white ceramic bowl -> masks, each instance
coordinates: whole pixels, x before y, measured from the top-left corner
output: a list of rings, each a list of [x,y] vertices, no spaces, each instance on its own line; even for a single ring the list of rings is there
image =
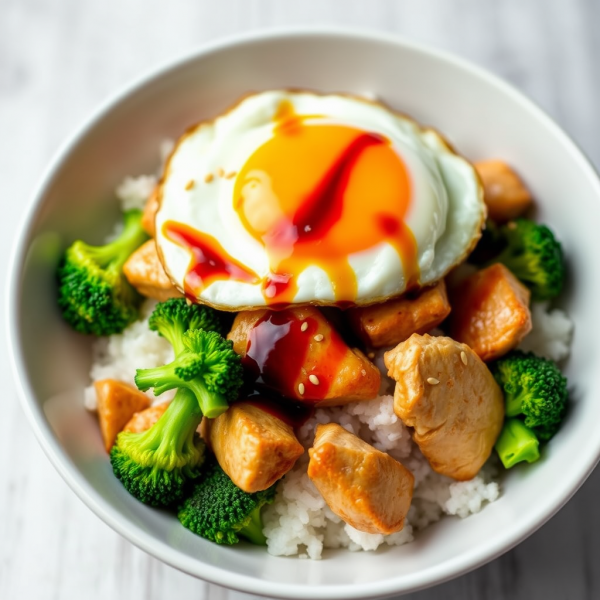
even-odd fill
[[[536,106],[502,81],[461,60],[387,36],[343,31],[287,31],[246,36],[213,45],[141,80],[106,104],[59,153],[42,181],[18,238],[9,288],[9,329],[14,367],[26,413],[43,448],[68,484],[98,516],[137,546],[181,570],[222,585],[257,594],[293,598],[357,598],[383,596],[431,586],[479,566],[511,548],[549,519],[574,493],[591,471],[599,458],[600,393],[597,300],[600,296],[600,271],[596,263],[600,185],[592,167],[568,137]],[[100,241],[117,217],[117,204],[112,191],[124,175],[150,172],[157,167],[157,147],[163,138],[176,136],[189,124],[218,113],[247,92],[282,87],[311,88],[324,91],[368,92],[444,133],[467,158],[502,157],[518,168],[538,200],[539,218],[554,227],[562,241],[570,264],[571,292],[563,301],[576,326],[572,357],[566,369],[573,387],[573,404],[565,424],[536,465],[512,470],[502,484],[502,498],[468,519],[447,518],[422,532],[412,544],[371,553],[329,551],[321,561],[271,557],[264,549],[247,545],[221,548],[189,533],[170,514],[146,507],[129,496],[112,474],[94,418],[82,408],[82,389],[88,382],[90,340],[74,334],[62,322],[55,303],[54,272],[60,249],[77,237]]]

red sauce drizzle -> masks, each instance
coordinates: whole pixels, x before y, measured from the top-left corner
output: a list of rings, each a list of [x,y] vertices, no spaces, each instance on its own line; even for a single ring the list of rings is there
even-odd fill
[[[258,275],[227,254],[216,239],[179,223],[169,222],[164,225],[165,236],[190,251],[191,257],[184,292],[197,299],[204,289],[217,280],[231,280],[260,285],[266,304],[270,307],[285,307],[293,303],[298,291],[298,276],[309,267],[317,267],[327,273],[337,305],[351,304],[356,300],[358,284],[355,272],[349,263],[349,257],[385,242],[393,246],[401,259],[408,289],[420,283],[416,240],[404,221],[411,202],[412,184],[405,164],[388,139],[381,135],[344,125],[329,122],[321,115],[298,115],[290,102],[283,100],[275,114],[273,136],[253,152],[236,176],[233,193],[233,207],[248,233],[264,246],[269,262],[269,272]]]
[[[297,292],[297,266],[299,261],[308,264],[318,258],[314,256],[315,242],[324,239],[334,226],[342,217],[344,205],[344,194],[355,164],[364,150],[370,146],[386,144],[384,137],[371,133],[363,133],[354,139],[344,150],[311,193],[307,196],[291,220],[284,218],[276,225],[273,231],[263,236],[263,240],[270,256],[289,256],[278,264],[276,272],[270,272],[263,282],[263,293],[268,303],[290,303]],[[355,278],[346,257],[336,260],[330,257],[328,270],[335,292],[341,292],[342,296],[348,293],[355,295]],[[351,290],[340,290],[340,285],[347,287],[349,282],[353,286]]]
[[[338,333],[334,330],[328,328],[326,337],[319,343],[313,339],[319,332],[319,322],[311,317],[302,319],[291,310],[284,310],[280,312],[269,311],[259,319],[249,333],[246,354],[243,360],[244,367],[254,386],[259,389],[264,388],[272,390],[288,398],[295,398],[303,402],[316,403],[324,399],[338,371],[338,366],[347,352],[347,347]],[[310,352],[312,344],[321,344],[313,361]],[[318,385],[313,384],[310,380],[311,375],[317,376]],[[300,384],[304,384],[304,394],[300,394],[298,390]],[[305,322],[307,327],[301,330]]]
[[[351,173],[355,164],[363,150],[370,146],[386,144],[384,137],[371,133],[364,133],[352,141],[338,158],[314,190],[306,199],[294,216],[292,224],[297,234],[297,243],[323,238],[341,218],[344,205],[344,193]]]
[[[253,272],[229,255],[215,238],[179,222],[168,221],[163,224],[163,234],[169,239],[189,251],[191,258],[187,270],[184,282],[184,290],[187,295],[195,299],[198,293],[217,280],[230,279],[253,284],[259,283],[260,279],[257,274]]]

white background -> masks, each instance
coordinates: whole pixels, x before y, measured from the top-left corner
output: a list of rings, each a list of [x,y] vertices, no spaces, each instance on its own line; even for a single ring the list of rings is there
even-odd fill
[[[459,54],[501,75],[538,102],[575,138],[596,164],[600,164],[600,2],[589,0],[256,0],[0,0],[0,253],[0,281],[5,282],[9,252],[20,217],[37,180],[56,149],[100,102],[131,80],[158,64],[220,37],[254,29],[307,24],[349,25],[396,33]],[[4,345],[0,345],[2,396],[0,403],[0,600],[32,599],[87,600],[215,599],[240,600],[251,597],[200,582],[154,560],[119,537],[90,512],[65,485],[40,450],[18,404]],[[590,600],[600,598],[600,470],[596,472],[564,510],[525,543],[489,565],[445,585],[405,597],[414,600]],[[5,339],[4,318],[0,325],[0,339]]]

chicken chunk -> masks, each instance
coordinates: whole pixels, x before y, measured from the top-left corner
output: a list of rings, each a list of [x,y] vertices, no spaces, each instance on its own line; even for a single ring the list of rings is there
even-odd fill
[[[322,406],[339,405],[355,401],[372,399],[377,395],[380,385],[381,373],[358,349],[350,349],[322,313],[314,307],[301,307],[280,311],[245,311],[237,314],[228,338],[233,341],[235,351],[244,357],[246,371],[251,372],[267,386],[285,396],[306,403]]]
[[[111,449],[118,434],[128,422],[134,414],[147,408],[150,404],[149,398],[137,389],[120,381],[112,379],[105,379],[94,382],[97,399],[97,406],[100,428],[107,453]]]
[[[426,333],[438,325],[447,317],[451,310],[446,291],[446,286],[444,280],[440,280],[437,284],[419,291],[417,294],[407,294],[397,299],[389,300],[381,304],[371,306],[352,309],[346,312],[353,330],[364,343],[374,348],[378,348],[394,345],[405,340],[414,333]]]
[[[376,449],[335,423],[317,426],[314,445],[309,451],[310,458],[308,474],[332,511],[347,523],[359,531],[377,534],[389,534],[402,530],[412,499],[414,478],[411,472],[390,456]]]
[[[488,215],[492,220],[501,223],[514,219],[524,213],[531,206],[532,198],[530,193],[516,173],[504,162],[497,160],[487,160],[475,163],[474,165],[483,183],[484,189],[484,200],[488,209]]]
[[[435,471],[458,480],[468,480],[474,477],[488,458],[502,427],[504,418],[504,404],[503,395],[493,376],[485,364],[469,347],[450,338],[414,334],[406,341],[386,353],[384,359],[390,375],[396,382],[394,398],[394,411],[407,426],[414,428],[413,438]]]
[[[252,402],[241,401],[233,404],[225,413],[214,419],[203,418],[200,430],[202,436],[215,455],[221,467],[238,487],[247,492],[252,493],[267,489],[287,473],[303,453],[304,449],[295,436],[292,427],[281,419]]]
[[[122,430],[127,432],[140,433],[146,431],[152,427],[162,416],[171,402],[164,402],[152,406],[134,414]]]
[[[498,263],[467,277],[451,291],[451,299],[453,310],[450,320],[449,331],[451,337],[468,345],[486,362],[498,358],[518,345],[522,338],[530,332],[532,325],[529,307],[530,291],[504,266]]]
[[[151,298],[162,301],[175,297],[182,297],[181,293],[172,283],[165,271],[159,258],[154,240],[148,240],[134,252],[130,256],[124,266],[123,271],[130,284],[142,295]]]
[[[148,199],[143,211],[141,224],[143,228],[151,237],[155,237],[155,220],[156,214],[159,208],[158,195],[158,187],[156,187]]]

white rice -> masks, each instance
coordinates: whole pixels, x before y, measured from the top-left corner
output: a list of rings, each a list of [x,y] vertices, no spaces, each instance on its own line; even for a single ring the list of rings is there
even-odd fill
[[[393,381],[387,377],[383,359],[383,351],[378,351],[373,360],[383,373],[380,396],[370,401],[316,410],[314,416],[297,431],[299,439],[306,449],[312,445],[316,424],[336,422],[375,447],[403,463],[415,476],[415,487],[412,504],[402,531],[387,536],[363,533],[346,524],[331,511],[307,475],[308,456],[306,452],[279,484],[275,502],[264,510],[263,516],[269,552],[274,555],[297,555],[305,558],[320,559],[325,548],[346,548],[352,551],[373,551],[383,544],[394,546],[411,542],[415,532],[447,515],[454,515],[463,518],[480,511],[486,503],[495,501],[500,495],[495,459],[491,459],[473,480],[458,482],[435,473],[412,440],[409,431],[393,411]],[[158,366],[172,360],[173,352],[169,343],[148,328],[147,320],[157,302],[148,299],[142,307],[142,318],[128,327],[123,333],[98,340],[94,346],[94,360],[90,374],[92,381],[113,378],[132,384],[136,369]],[[562,310],[549,309],[548,303],[539,303],[532,306],[533,331],[522,341],[520,348],[559,361],[568,355],[574,325]],[[124,209],[142,208],[156,183],[153,175],[125,179],[116,191]],[[85,406],[92,411],[96,409],[95,389],[91,386],[85,389]],[[162,152],[164,161],[173,144],[166,140]],[[174,391],[162,394],[159,401],[170,399],[174,395]],[[152,392],[147,393],[154,400]]]
[[[157,184],[159,176],[163,169],[164,164],[173,150],[175,143],[173,139],[166,139],[161,142],[159,150],[160,160],[160,167],[158,171],[159,175],[142,175],[135,177],[126,177],[116,189],[115,193],[120,202],[121,209],[124,211],[135,209],[143,210],[147,201]]]
[[[142,318],[129,326],[121,333],[97,340],[93,347],[93,362],[90,374],[92,381],[100,380],[108,378],[119,380],[134,386],[135,369],[156,367],[169,362],[174,358],[173,349],[169,342],[148,328],[148,318],[157,302],[153,300],[146,300],[141,308]],[[96,394],[93,385],[86,388],[84,392],[84,404],[90,410],[95,410],[97,406]],[[171,399],[174,395],[174,391],[165,392],[157,399],[151,390],[146,393],[151,400],[161,402]]]
[[[409,431],[393,412],[393,396],[385,395],[371,401],[354,403],[346,406],[318,409],[315,414],[298,432],[299,439],[307,449],[312,445],[316,424],[337,422],[350,432],[402,462],[415,476],[415,489],[411,508],[402,531],[387,536],[360,532],[345,523],[331,511],[306,474],[309,454],[304,454],[279,485],[275,502],[264,510],[263,517],[269,553],[276,555],[303,555],[312,559],[321,559],[323,549],[344,547],[354,551],[360,550],[373,551],[382,544],[401,545],[412,541],[414,531],[440,519],[444,514],[465,517],[482,509],[485,502],[495,501],[500,496],[499,483],[492,481],[493,469],[487,466],[470,482],[457,482],[435,473],[412,440]]]
[[[522,341],[519,348],[525,351],[530,351],[540,356],[559,362],[566,358],[569,354],[571,341],[573,333],[573,323],[561,309],[550,309],[548,302],[535,303],[531,306],[532,324],[532,330]]]
[[[117,188],[115,194],[120,201],[122,210],[125,211],[135,209],[143,210],[147,200],[156,186],[157,182],[157,178],[152,175],[143,175],[136,177],[127,177]]]

